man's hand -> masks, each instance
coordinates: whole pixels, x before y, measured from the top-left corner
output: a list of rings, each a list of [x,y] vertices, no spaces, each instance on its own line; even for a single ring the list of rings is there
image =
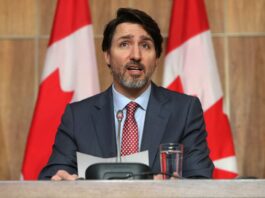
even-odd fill
[[[75,180],[79,177],[75,174],[72,175],[67,172],[68,171],[62,170],[58,170],[56,174],[51,178],[51,180],[56,181],[66,180],[71,181]]]
[[[154,175],[153,178],[155,180],[163,180],[163,175],[161,174],[156,174],[158,175]]]
[[[166,175],[158,174],[156,175],[154,175],[153,179],[156,180],[162,180],[166,179]],[[178,179],[178,175],[177,172],[174,172],[172,177],[168,178],[172,180]]]

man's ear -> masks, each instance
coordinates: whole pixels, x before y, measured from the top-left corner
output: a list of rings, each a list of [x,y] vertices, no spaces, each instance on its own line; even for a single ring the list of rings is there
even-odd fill
[[[156,63],[156,67],[157,67],[159,60],[159,58],[156,58],[155,65]]]
[[[107,51],[103,53],[105,54],[104,55],[105,61],[109,68],[110,66],[110,55],[108,51]]]

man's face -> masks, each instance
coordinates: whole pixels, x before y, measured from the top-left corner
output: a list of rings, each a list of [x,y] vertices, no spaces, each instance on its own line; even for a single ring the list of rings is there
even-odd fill
[[[113,76],[115,88],[120,91],[129,91],[132,89],[145,89],[149,85],[151,81],[151,77],[155,69],[157,61],[155,48],[153,40],[151,36],[143,29],[141,25],[137,24],[127,23],[122,23],[117,26],[113,36],[111,47],[109,51],[105,53],[105,57],[106,61],[110,66]]]

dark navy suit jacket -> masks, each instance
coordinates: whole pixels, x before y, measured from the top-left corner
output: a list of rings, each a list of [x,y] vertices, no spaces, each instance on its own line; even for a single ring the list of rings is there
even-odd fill
[[[213,169],[213,164],[209,157],[209,150],[206,141],[207,134],[205,128],[202,108],[198,98],[170,91],[152,84],[151,94],[147,109],[142,140],[140,151],[149,150],[149,163],[153,172],[160,172],[159,145],[163,143],[175,142],[184,144],[183,177],[190,178],[211,178]],[[79,102],[72,103],[67,106],[57,133],[51,156],[47,165],[43,169],[39,175],[39,179],[48,179],[61,169],[65,170],[72,174],[77,172],[77,166],[76,151],[100,157],[113,157],[117,155],[116,150],[116,143],[115,126],[113,104],[112,88],[111,87],[104,92]]]

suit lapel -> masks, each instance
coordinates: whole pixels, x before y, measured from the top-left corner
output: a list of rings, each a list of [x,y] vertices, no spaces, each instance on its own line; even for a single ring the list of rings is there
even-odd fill
[[[159,146],[161,142],[164,133],[166,129],[166,127],[169,117],[169,110],[167,105],[166,104],[168,100],[159,89],[156,85],[152,84],[152,89],[148,106],[146,115],[142,141],[141,147],[141,151],[148,150],[149,150],[149,163],[151,168],[152,166],[155,158],[159,150]]]
[[[159,146],[166,128],[167,123],[170,115],[167,103],[168,100],[159,89],[156,85],[152,84],[152,89],[146,115],[143,134],[141,146],[141,151],[149,150],[149,163],[151,168],[155,158],[159,150]],[[106,91],[104,92],[95,105],[95,110],[93,115],[92,113],[92,121],[95,127],[97,138],[101,151],[103,157],[113,157],[117,155],[116,142],[115,123],[113,111],[113,104],[112,89],[111,87]]]
[[[115,128],[115,124],[113,110],[113,104],[112,89],[111,87],[106,91],[105,91],[96,103],[95,106],[95,112],[92,116],[93,123],[95,124],[96,133],[99,144],[99,146],[102,152],[102,157],[112,157],[116,156],[116,141]]]

